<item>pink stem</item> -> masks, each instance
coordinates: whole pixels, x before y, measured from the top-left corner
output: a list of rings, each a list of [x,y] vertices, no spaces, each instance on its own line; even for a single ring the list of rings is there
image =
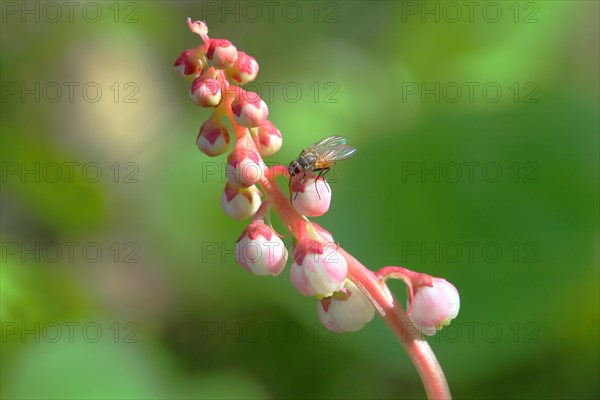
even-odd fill
[[[340,247],[339,250],[348,262],[349,271],[348,276],[368,297],[380,315],[396,336],[414,364],[422,380],[429,399],[452,399],[444,373],[431,348],[408,318],[405,312],[391,293],[380,276],[371,271]],[[274,207],[281,220],[286,224],[295,237],[300,240],[306,236],[304,220],[300,214],[294,209],[278,187],[265,179],[266,182],[261,181],[262,188],[273,201]]]
[[[348,276],[367,296],[373,304],[380,315],[391,329],[413,362],[420,376],[429,399],[451,399],[450,391],[444,373],[431,348],[412,323],[403,309],[391,293],[379,275],[374,273],[364,266],[350,254],[340,248],[339,250],[347,260],[349,269]]]

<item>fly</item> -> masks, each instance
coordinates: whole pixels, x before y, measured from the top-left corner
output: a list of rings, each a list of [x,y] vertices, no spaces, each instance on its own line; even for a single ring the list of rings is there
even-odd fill
[[[319,173],[315,181],[315,185],[319,178],[324,179],[325,175],[329,172],[332,166],[337,162],[351,157],[356,153],[357,149],[346,144],[346,138],[341,136],[329,136],[315,143],[308,148],[302,151],[296,160],[291,161],[288,167],[290,178],[289,184],[291,184],[292,178],[298,174],[303,173],[302,179],[304,180],[307,172]]]

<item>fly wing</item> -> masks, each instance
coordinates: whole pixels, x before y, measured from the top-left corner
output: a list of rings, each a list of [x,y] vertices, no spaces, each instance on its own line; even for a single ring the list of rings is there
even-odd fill
[[[329,148],[323,151],[319,151],[317,158],[319,162],[327,162],[331,163],[347,159],[353,156],[357,151],[357,149],[353,147],[345,145],[341,145]]]
[[[309,147],[310,150],[314,150],[323,149],[329,147],[335,147],[341,145],[345,145],[346,143],[346,138],[341,136],[335,135],[334,136],[330,136],[323,139],[315,143]]]
[[[322,165],[331,164],[335,162],[349,158],[356,153],[357,149],[346,144],[346,138],[339,136],[329,136],[312,145],[307,151],[314,153],[317,157],[317,163]]]

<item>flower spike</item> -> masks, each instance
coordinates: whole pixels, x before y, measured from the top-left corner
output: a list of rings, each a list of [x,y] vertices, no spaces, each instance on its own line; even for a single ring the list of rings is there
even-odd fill
[[[328,136],[301,152],[299,157],[288,165],[267,166],[263,158],[274,154],[282,148],[283,135],[268,118],[269,108],[259,94],[244,90],[240,87],[255,80],[260,69],[256,59],[241,51],[230,40],[209,38],[207,23],[187,18],[188,28],[200,36],[202,42],[196,48],[184,50],[175,61],[174,67],[177,74],[193,81],[188,95],[196,106],[211,108],[212,114],[201,126],[196,141],[197,147],[207,156],[217,156],[229,152],[224,174],[227,180],[221,196],[221,206],[227,216],[240,221],[252,218],[237,240],[235,246],[236,262],[256,276],[276,276],[282,274],[288,259],[288,251],[282,239],[292,238],[294,244],[290,278],[294,287],[305,296],[314,296],[317,303],[317,315],[322,324],[334,332],[350,332],[362,329],[377,312],[397,337],[415,365],[430,398],[449,399],[450,392],[441,367],[422,335],[433,335],[457,316],[460,306],[458,290],[446,280],[400,267],[385,267],[375,274],[338,244],[330,232],[307,218],[320,216],[330,210],[332,191],[324,178],[333,163],[353,156],[357,148],[348,146],[344,136]],[[389,278],[403,280],[407,289],[407,314],[385,283]],[[270,225],[270,211],[278,216],[287,231],[280,235]],[[232,135],[236,139],[232,151],[230,145]],[[289,183],[288,192],[283,190]]]

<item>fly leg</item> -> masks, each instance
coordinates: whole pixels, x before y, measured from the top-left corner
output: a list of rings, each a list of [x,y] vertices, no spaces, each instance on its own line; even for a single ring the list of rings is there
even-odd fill
[[[327,189],[329,193],[330,191],[329,185],[325,182],[324,177],[330,172],[331,168],[329,167],[324,169],[323,168],[323,173],[319,175],[322,179],[325,184]]]
[[[318,180],[320,177],[325,184],[328,191],[329,192],[330,191],[329,187],[326,183],[324,179],[324,178],[331,168],[329,166],[328,168],[324,168],[316,170],[314,171],[319,171],[319,173],[316,179],[315,180],[315,189],[320,200],[321,198],[318,190],[317,183]]]
[[[305,180],[306,174],[307,173],[303,172],[302,179],[299,184],[298,189],[301,187]],[[299,192],[299,190],[295,192],[294,200],[296,199]],[[291,182],[291,177],[290,179],[290,184]]]

